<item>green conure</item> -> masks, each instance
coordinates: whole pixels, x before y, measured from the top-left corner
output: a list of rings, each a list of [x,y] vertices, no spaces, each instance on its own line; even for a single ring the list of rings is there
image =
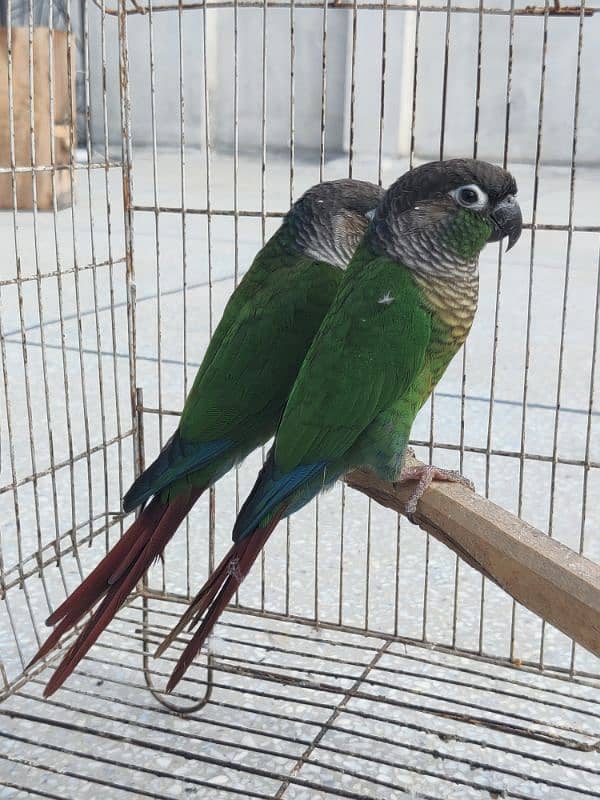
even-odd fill
[[[235,523],[232,548],[196,598],[187,616],[203,622],[186,648],[168,684],[169,691],[177,684],[279,520],[298,509],[352,468],[369,467],[385,480],[420,479],[420,484],[407,508],[410,513],[432,478],[454,479],[457,475],[430,467],[403,471],[406,450],[413,421],[470,331],[478,301],[478,255],[486,243],[508,236],[510,248],[520,236],[522,222],[514,178],[503,169],[481,161],[462,159],[426,164],[407,173],[388,189],[344,277],[335,299],[303,363],[292,390],[268,458]]]
[[[61,685],[114,616],[156,557],[160,554],[202,492],[274,434],[290,390],[307,351],[339,287],[346,268],[384,191],[379,187],[363,181],[341,180],[319,184],[305,193],[286,216],[281,226],[259,253],[232,296],[215,331],[187,399],[178,428],[155,461],[138,478],[122,500],[126,513],[154,497],[121,539],[80,586],[48,617],[47,624],[57,626],[31,663],[46,654],[102,597],[102,601],[50,680],[44,694],[49,697]]]

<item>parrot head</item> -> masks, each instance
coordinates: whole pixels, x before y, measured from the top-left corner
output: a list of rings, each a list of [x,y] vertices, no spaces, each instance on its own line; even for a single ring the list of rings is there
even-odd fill
[[[309,257],[334,265],[343,269],[348,265],[384,193],[380,186],[368,182],[350,179],[323,182],[312,187],[303,194],[287,214],[285,222],[292,235],[294,247]]]
[[[522,228],[522,214],[516,198],[517,186],[514,177],[503,168],[476,159],[453,159],[423,164],[401,176],[389,189],[378,208],[375,217],[376,235],[388,253],[395,249],[394,255],[409,264],[430,255],[443,261],[442,252],[446,253],[446,261],[472,263],[486,243],[508,239],[508,249],[514,246],[520,236]]]

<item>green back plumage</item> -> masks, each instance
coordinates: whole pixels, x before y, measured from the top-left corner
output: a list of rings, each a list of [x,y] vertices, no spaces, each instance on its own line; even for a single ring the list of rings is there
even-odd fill
[[[183,440],[204,442],[224,438],[237,442],[253,441],[273,431],[281,408],[308,347],[334,297],[343,275],[340,269],[304,256],[291,253],[287,231],[283,228],[267,243],[234,293],[214,334],[184,407],[180,424],[180,432]]]

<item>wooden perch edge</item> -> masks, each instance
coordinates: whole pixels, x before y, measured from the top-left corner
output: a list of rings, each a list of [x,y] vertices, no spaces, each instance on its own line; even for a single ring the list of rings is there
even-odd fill
[[[539,531],[497,505],[457,483],[434,482],[419,501],[415,520],[419,526],[454,551],[465,561],[499,585],[524,606],[546,620],[595,655],[600,656],[600,566]],[[380,504],[401,513],[414,486],[414,481],[398,486],[382,481],[369,471],[357,470],[346,476],[346,484],[370,497]]]

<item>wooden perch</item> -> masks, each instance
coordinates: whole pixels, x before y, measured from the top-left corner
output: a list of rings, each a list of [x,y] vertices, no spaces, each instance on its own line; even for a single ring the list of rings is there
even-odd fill
[[[419,501],[415,521],[423,529],[456,552],[463,560],[495,582],[524,606],[544,619],[596,655],[600,657],[600,566],[534,528],[492,502],[456,483],[434,482]],[[346,476],[346,483],[384,506],[401,513],[414,486],[413,481],[396,487],[377,478],[372,472],[357,470]]]

